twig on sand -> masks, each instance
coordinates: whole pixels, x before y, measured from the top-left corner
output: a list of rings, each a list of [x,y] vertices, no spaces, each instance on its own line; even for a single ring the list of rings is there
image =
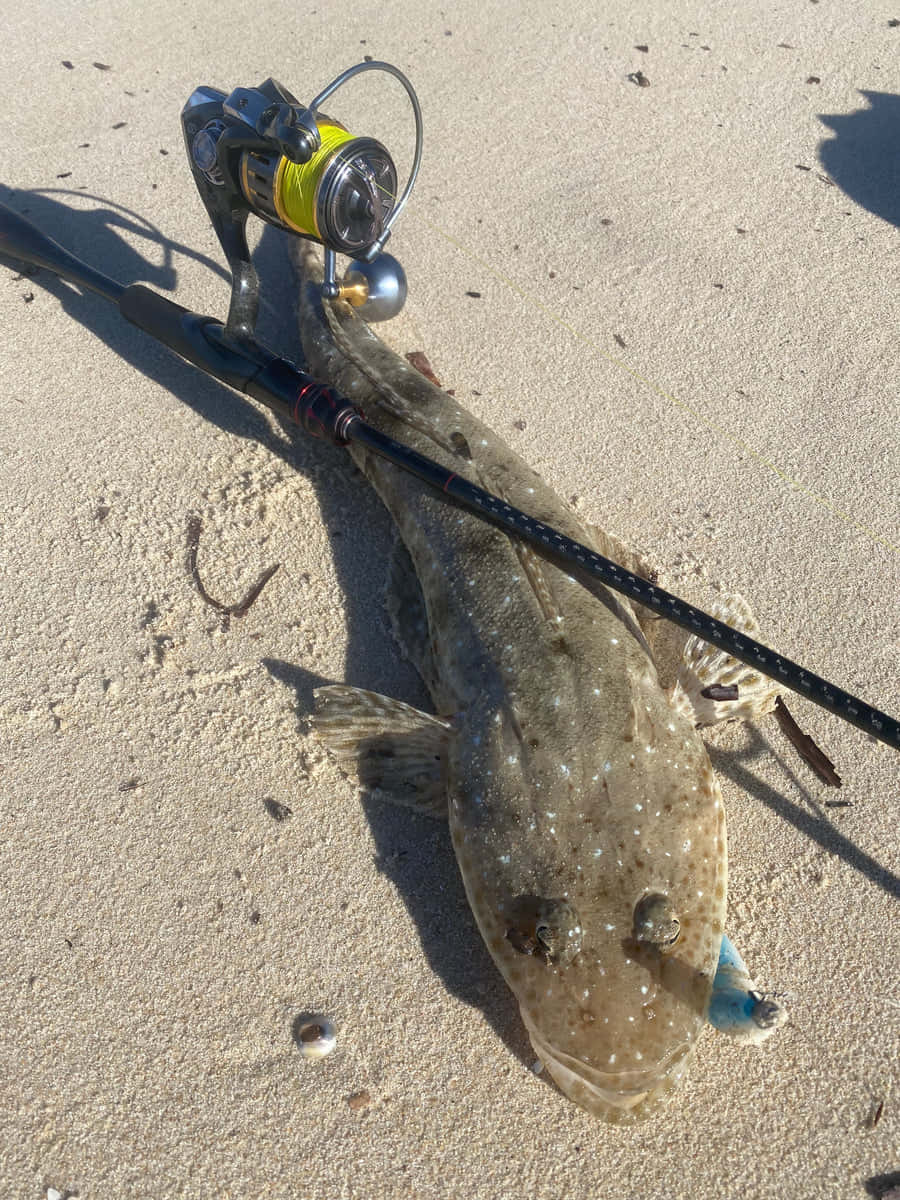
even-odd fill
[[[209,595],[200,577],[197,560],[200,535],[203,527],[200,518],[192,515],[188,518],[187,532],[188,554],[188,566],[195,585],[202,599],[210,606],[228,616],[241,617],[248,611],[258,598],[264,587],[281,566],[279,562],[264,571],[241,601],[235,604],[228,605],[218,601]]]
[[[788,710],[781,697],[776,698],[775,714],[781,730],[818,777],[829,786],[841,788],[841,780],[835,770],[833,763],[817,744],[812,737],[801,730]]]

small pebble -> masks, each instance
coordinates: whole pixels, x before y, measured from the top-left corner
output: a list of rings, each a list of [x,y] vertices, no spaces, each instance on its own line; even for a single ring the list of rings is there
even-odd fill
[[[362,1090],[348,1097],[347,1102],[350,1108],[355,1111],[362,1110],[371,1104],[372,1100],[370,1093],[366,1090]]]

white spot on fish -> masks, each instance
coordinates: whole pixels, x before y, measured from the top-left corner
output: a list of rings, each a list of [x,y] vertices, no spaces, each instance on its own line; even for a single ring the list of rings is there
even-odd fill
[[[613,636],[610,640],[611,644],[616,645],[620,644],[619,643],[619,639],[614,637]]]

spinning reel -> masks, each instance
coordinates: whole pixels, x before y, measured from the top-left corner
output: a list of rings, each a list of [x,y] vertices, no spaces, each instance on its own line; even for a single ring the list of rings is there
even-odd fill
[[[323,298],[345,298],[369,322],[388,319],[401,310],[407,293],[406,276],[399,262],[382,250],[416,180],[422,153],[422,118],[418,99],[408,79],[393,65],[373,61],[356,64],[339,75],[305,107],[272,77],[256,88],[236,88],[229,94],[203,85],[192,94],[182,112],[182,127],[191,170],[232,272],[232,294],[225,336],[252,341],[258,313],[259,285],[246,242],[246,220],[250,213],[283,230],[325,246]],[[375,69],[397,77],[407,92],[415,115],[416,141],[412,166],[402,194],[397,196],[397,171],[387,149],[373,138],[353,136],[343,125],[319,112],[319,106],[353,76]],[[353,259],[341,283],[336,278],[336,254],[341,253]]]

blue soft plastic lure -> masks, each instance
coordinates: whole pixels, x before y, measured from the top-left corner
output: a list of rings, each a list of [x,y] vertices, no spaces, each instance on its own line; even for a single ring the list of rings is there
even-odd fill
[[[787,1020],[786,1010],[775,999],[760,992],[751,978],[739,953],[727,935],[723,935],[718,964],[708,1011],[708,1020],[714,1028],[742,1042],[757,1043],[762,1042]]]

